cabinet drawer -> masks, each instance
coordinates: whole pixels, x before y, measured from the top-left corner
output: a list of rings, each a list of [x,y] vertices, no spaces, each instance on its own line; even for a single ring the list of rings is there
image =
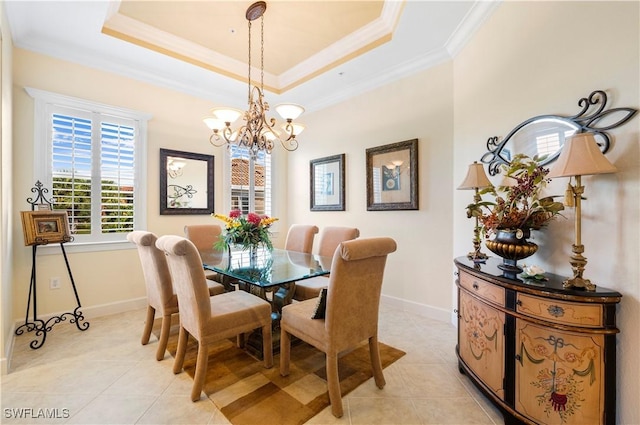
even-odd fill
[[[505,302],[505,292],[504,288],[492,284],[465,272],[461,271],[459,273],[459,278],[460,286],[466,289],[470,292],[478,296],[487,301],[497,305],[504,306]]]
[[[516,311],[520,313],[556,323],[589,327],[602,327],[603,323],[603,314],[602,305],[585,304],[548,299],[521,293],[517,293]]]

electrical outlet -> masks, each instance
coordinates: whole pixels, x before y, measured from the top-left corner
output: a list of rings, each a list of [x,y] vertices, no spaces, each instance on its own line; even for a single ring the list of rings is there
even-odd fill
[[[59,289],[61,286],[61,282],[59,277],[53,277],[51,278],[50,279],[50,289]]]

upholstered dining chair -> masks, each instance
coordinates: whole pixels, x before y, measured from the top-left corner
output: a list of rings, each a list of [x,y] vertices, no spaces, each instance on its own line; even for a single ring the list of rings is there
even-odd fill
[[[315,236],[319,230],[317,226],[313,225],[297,224],[293,224],[289,228],[285,242],[285,250],[307,253],[311,253]]]
[[[333,415],[340,418],[343,414],[343,410],[338,370],[338,358],[341,352],[354,348],[364,340],[368,340],[370,356],[374,379],[378,388],[382,389],[385,385],[378,345],[378,321],[380,294],[387,255],[396,250],[396,242],[390,238],[363,238],[344,242],[339,245],[334,253],[326,298],[311,299],[287,305],[283,308],[280,324],[281,331],[280,342],[280,375],[285,376],[289,375],[291,342],[291,334],[314,346],[326,354],[326,370],[328,391]],[[322,301],[326,301],[324,314],[320,310]]]
[[[160,314],[162,318],[161,330],[156,355],[156,360],[163,360],[169,336],[172,315],[178,312],[178,301],[173,286],[165,254],[156,247],[157,236],[151,232],[138,230],[128,234],[126,239],[136,245],[142,267],[147,296],[147,314],[141,342],[145,346],[149,341],[156,312]],[[208,282],[208,296],[219,295],[224,292],[224,286],[214,282]]]
[[[359,229],[350,227],[328,226],[323,228],[320,233],[317,253],[321,256],[332,257],[338,245],[342,242],[355,239],[359,237]],[[299,301],[318,297],[322,288],[325,288],[328,284],[329,275],[324,275],[303,280],[296,282],[295,292],[292,298]]]
[[[184,231],[186,238],[193,242],[197,249],[200,253],[207,252],[211,252],[215,243],[217,242],[222,232],[222,227],[217,224],[197,224],[193,225],[184,225]],[[205,274],[207,279],[212,280],[216,282],[223,283],[223,277],[219,274],[214,272],[206,271]]]
[[[271,308],[269,302],[243,291],[228,292],[214,297],[207,297],[207,285],[201,258],[194,244],[186,238],[167,234],[156,241],[156,246],[167,254],[168,264],[175,288],[180,309],[180,326],[177,351],[173,368],[174,374],[182,371],[189,334],[198,341],[198,350],[194,380],[191,395],[192,402],[199,400],[206,375],[209,350],[209,346],[214,342],[249,332],[255,329],[261,329],[263,342],[263,351],[264,367],[269,368],[273,366]]]

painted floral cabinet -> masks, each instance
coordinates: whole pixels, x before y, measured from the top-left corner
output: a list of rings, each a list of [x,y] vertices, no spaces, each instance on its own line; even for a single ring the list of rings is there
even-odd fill
[[[594,292],[562,289],[562,277],[548,274],[548,281],[532,282],[505,278],[498,267],[500,260],[491,257],[485,264],[474,264],[465,257],[456,258],[458,295],[458,342],[457,351],[460,371],[465,374],[502,410],[506,424],[615,424],[616,385],[615,340],[618,330],[615,325],[615,310],[621,298],[620,293],[599,287]]]

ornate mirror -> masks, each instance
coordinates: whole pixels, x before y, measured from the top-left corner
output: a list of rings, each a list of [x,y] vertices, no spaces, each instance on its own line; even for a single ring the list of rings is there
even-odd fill
[[[160,215],[212,214],[214,207],[214,156],[166,149],[160,149]]]
[[[511,130],[508,135],[499,141],[497,136],[489,138],[487,142],[487,151],[480,160],[488,165],[489,175],[495,175],[499,173],[501,164],[509,164],[512,158],[517,154],[524,154],[532,158],[537,156],[543,159],[539,162],[543,165],[551,163],[558,157],[566,139],[576,133],[587,132],[593,132],[603,153],[607,152],[610,146],[610,139],[606,131],[617,127],[628,121],[638,111],[631,108],[616,108],[605,110],[607,96],[605,92],[599,90],[591,93],[588,97],[580,99],[578,105],[583,109],[575,115],[571,116],[549,115],[542,115],[530,118],[521,123]]]

